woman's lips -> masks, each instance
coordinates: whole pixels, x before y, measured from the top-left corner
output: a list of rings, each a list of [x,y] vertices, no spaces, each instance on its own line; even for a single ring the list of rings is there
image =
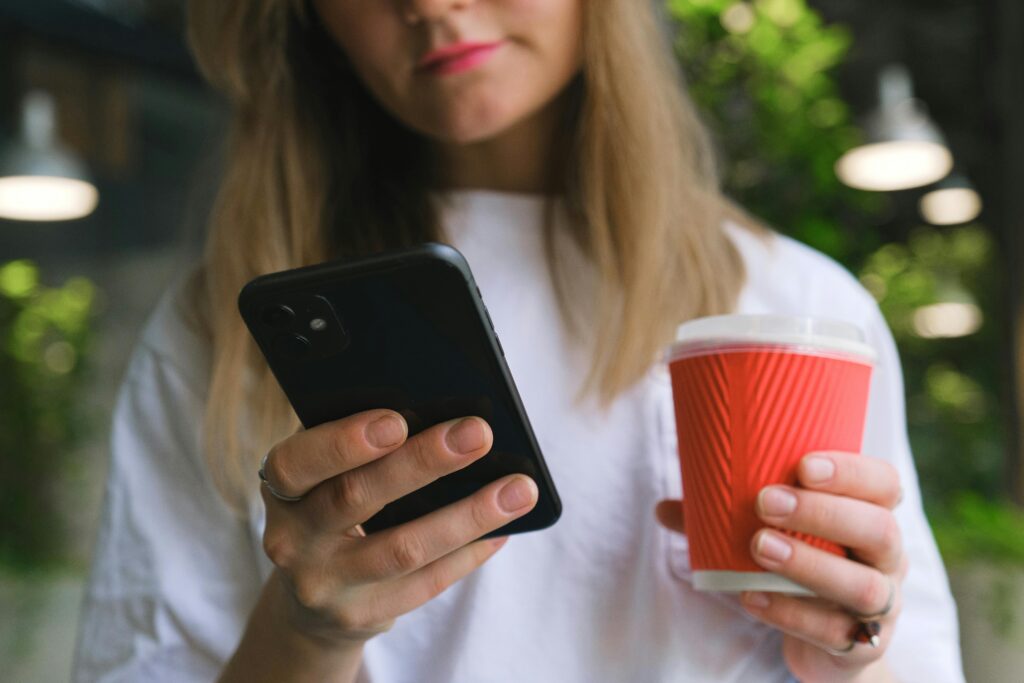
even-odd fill
[[[445,75],[465,71],[475,67],[487,60],[501,45],[501,41],[489,43],[459,43],[434,50],[426,54],[417,65],[418,70],[435,75]]]

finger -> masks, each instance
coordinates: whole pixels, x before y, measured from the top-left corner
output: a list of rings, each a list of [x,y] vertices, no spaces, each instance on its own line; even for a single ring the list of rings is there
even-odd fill
[[[763,592],[744,592],[741,597],[741,603],[748,612],[762,621],[818,647],[842,651],[850,645],[852,633],[857,623],[851,615],[832,604],[816,600]],[[883,639],[890,637],[887,629],[882,632]]]
[[[281,494],[289,496],[302,496],[322,482],[342,473],[363,465],[386,454],[405,441],[407,434],[407,423],[398,413],[388,410],[371,410],[317,426],[307,430],[300,431],[274,446],[268,454],[263,468],[268,484]]]
[[[474,542],[450,553],[413,573],[395,580],[376,585],[366,603],[373,606],[374,613],[366,616],[367,623],[372,624],[394,619],[423,605],[478,568],[495,554],[507,542],[507,536]]]
[[[860,559],[886,573],[894,573],[898,568],[903,553],[900,529],[891,511],[878,505],[842,496],[783,486],[769,486],[761,490],[756,501],[756,512],[765,522],[773,526],[814,535],[853,549]]]
[[[538,495],[537,485],[526,475],[510,475],[490,484],[471,496],[409,522],[368,536],[342,563],[347,580],[354,583],[373,582],[405,576],[505,525],[512,520],[525,514],[535,505]]]
[[[799,483],[807,488],[851,497],[872,502],[890,509],[894,508],[900,501],[901,493],[899,474],[893,465],[877,458],[842,452],[830,451],[810,453],[800,461],[797,472]]]
[[[847,558],[838,556],[771,529],[762,529],[752,538],[751,547],[753,559],[762,567],[786,577],[807,588],[820,597],[834,602],[846,609],[859,614],[875,614],[885,609],[890,597],[890,591],[899,589],[886,575],[874,568]]]
[[[490,427],[479,417],[469,417],[459,420],[454,420],[429,428],[405,442],[401,447],[383,457],[356,469],[345,472],[325,482],[307,497],[309,504],[307,511],[311,522],[325,528],[346,528],[370,519],[387,504],[421,488],[447,474],[463,468],[486,454],[490,450],[493,439]]]
[[[657,521],[670,530],[681,533],[685,533],[682,504],[682,500],[661,500],[656,505],[655,510],[655,514]]]

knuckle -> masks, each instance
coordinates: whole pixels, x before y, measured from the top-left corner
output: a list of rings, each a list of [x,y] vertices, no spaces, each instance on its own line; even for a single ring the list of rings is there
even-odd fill
[[[437,459],[434,455],[434,451],[428,443],[424,435],[419,435],[407,442],[405,448],[407,448],[410,460],[415,470],[422,472],[428,473],[437,469]]]
[[[889,483],[887,493],[890,500],[896,502],[901,494],[901,481],[899,472],[894,465],[886,461],[878,461],[882,463],[882,468],[885,478]]]
[[[332,478],[332,502],[336,509],[342,510],[361,511],[366,509],[370,504],[371,496],[364,477],[354,473],[350,472]]]
[[[834,506],[830,504],[830,499],[818,497],[802,496],[802,505],[798,507],[798,514],[802,507],[811,528],[811,532],[822,532],[825,530],[833,529],[839,520],[837,520],[837,512]]]
[[[438,568],[428,573],[426,578],[425,587],[426,600],[430,600],[438,596],[446,590],[450,585],[452,581],[447,572],[440,568]]]
[[[489,531],[495,525],[493,520],[494,516],[492,510],[494,505],[488,500],[475,500],[469,507],[469,514],[471,522],[475,531],[475,536],[479,536],[481,532]]]
[[[878,538],[878,542],[881,548],[889,552],[894,552],[898,551],[901,545],[901,531],[894,515],[886,512],[879,526]]]
[[[342,631],[348,633],[361,633],[372,629],[371,620],[368,619],[365,611],[359,610],[351,606],[347,606],[339,609],[333,615],[336,626]]]
[[[795,632],[805,632],[808,628],[808,615],[803,603],[798,599],[781,596],[774,596],[765,612],[768,621],[784,629]]]
[[[836,649],[841,649],[849,645],[850,641],[850,636],[853,626],[851,618],[844,615],[837,614],[830,617],[824,631],[825,636],[822,640]]]
[[[389,574],[401,575],[411,572],[425,564],[426,556],[426,549],[418,536],[410,533],[395,534],[389,546],[387,568]]]
[[[284,568],[290,566],[295,556],[294,545],[290,535],[276,527],[270,527],[268,526],[263,535],[263,549],[265,554],[272,563],[276,566]]]
[[[353,441],[352,425],[347,424],[339,424],[338,428],[331,430],[329,441],[330,457],[334,460],[336,464],[341,465],[345,470],[347,464],[350,460],[351,445]]]
[[[909,571],[910,567],[909,559],[905,553],[903,553],[898,564],[898,568],[896,573],[898,578],[901,582],[905,579]]]
[[[320,610],[324,604],[325,592],[323,585],[320,581],[306,575],[301,575],[293,579],[293,590],[295,598],[304,608],[314,611]]]
[[[876,460],[876,462],[880,464],[883,475],[892,485],[894,491],[899,488],[900,478],[899,472],[893,464],[885,460]]]
[[[802,552],[796,560],[798,564],[802,566],[801,574],[806,577],[817,577],[828,576],[832,571],[830,564],[833,556],[827,553],[821,552]]]
[[[280,445],[274,445],[268,454],[265,465],[265,475],[273,487],[280,492],[286,493],[297,490],[294,474],[285,451]]]
[[[859,613],[864,614],[875,614],[883,608],[888,597],[888,583],[883,579],[881,575],[874,575],[865,581],[857,593],[855,600],[854,610]]]

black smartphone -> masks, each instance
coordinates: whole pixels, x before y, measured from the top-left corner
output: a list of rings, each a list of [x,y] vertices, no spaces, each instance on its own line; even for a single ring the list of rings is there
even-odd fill
[[[534,510],[487,536],[505,535],[541,529],[556,522],[562,506],[509,370],[499,340],[465,258],[448,245],[429,243],[417,247],[356,260],[338,261],[261,276],[246,284],[239,296],[240,313],[302,424],[307,428],[370,409],[388,408],[405,416],[411,436],[431,426],[457,417],[478,416],[486,420],[494,433],[492,451],[475,462],[393,502],[361,526],[369,533],[404,523],[470,495],[487,484],[509,473],[524,473],[536,481],[540,496]]]

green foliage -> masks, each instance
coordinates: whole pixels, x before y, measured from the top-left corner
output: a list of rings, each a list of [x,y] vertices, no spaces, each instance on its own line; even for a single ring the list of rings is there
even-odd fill
[[[82,278],[72,278],[59,288],[42,285],[36,265],[23,260],[0,265],[0,390],[0,517],[5,521],[0,529],[0,562],[14,567],[46,563],[60,559],[61,519],[53,485],[72,447],[83,434],[82,402],[78,392],[84,373],[83,355],[87,349],[95,291],[92,283]]]
[[[947,563],[960,564],[977,561],[986,561],[1002,563],[1024,564],[1024,512],[1005,502],[986,499],[976,493],[966,492],[959,495],[949,508],[933,516],[932,524],[935,535]]]
[[[845,58],[852,38],[844,26],[826,25],[805,0],[666,0],[670,15],[677,20],[676,48],[692,94],[714,134],[725,164],[723,179],[726,190],[738,202],[776,228],[831,255],[860,276],[862,284],[875,295],[901,349],[908,404],[908,429],[927,506],[932,512],[972,530],[961,536],[944,532],[939,542],[962,543],[967,548],[976,529],[980,551],[1022,558],[995,540],[1011,527],[990,525],[1001,518],[977,514],[965,492],[996,501],[1000,494],[1005,442],[1000,412],[1000,329],[991,322],[1000,318],[997,259],[989,232],[979,225],[948,229],[920,227],[905,242],[893,243],[880,231],[888,201],[885,194],[864,193],[844,187],[834,172],[835,161],[861,138],[832,74]],[[985,322],[976,333],[959,338],[923,338],[914,323],[919,308],[945,301],[971,299],[979,306]]]
[[[966,490],[993,498],[1001,493],[1005,441],[998,397],[1002,359],[998,353],[1000,329],[991,322],[999,317],[998,283],[995,276],[995,248],[989,233],[978,225],[944,229],[922,227],[912,232],[906,244],[887,244],[870,256],[860,273],[862,283],[874,294],[901,348],[906,382],[909,431],[926,499],[932,509],[947,507]],[[961,338],[933,339],[921,337],[915,328],[914,315],[923,306],[951,299],[977,304],[984,320],[978,332]]]
[[[838,181],[833,169],[840,155],[860,139],[831,73],[844,59],[850,44],[850,35],[842,26],[826,25],[804,0],[669,0],[669,12],[679,23],[676,46],[691,92],[713,131],[726,163],[723,181],[727,192],[747,208],[777,228],[845,262],[860,262],[880,241],[875,231],[865,229],[883,202],[878,196],[851,190]]]

